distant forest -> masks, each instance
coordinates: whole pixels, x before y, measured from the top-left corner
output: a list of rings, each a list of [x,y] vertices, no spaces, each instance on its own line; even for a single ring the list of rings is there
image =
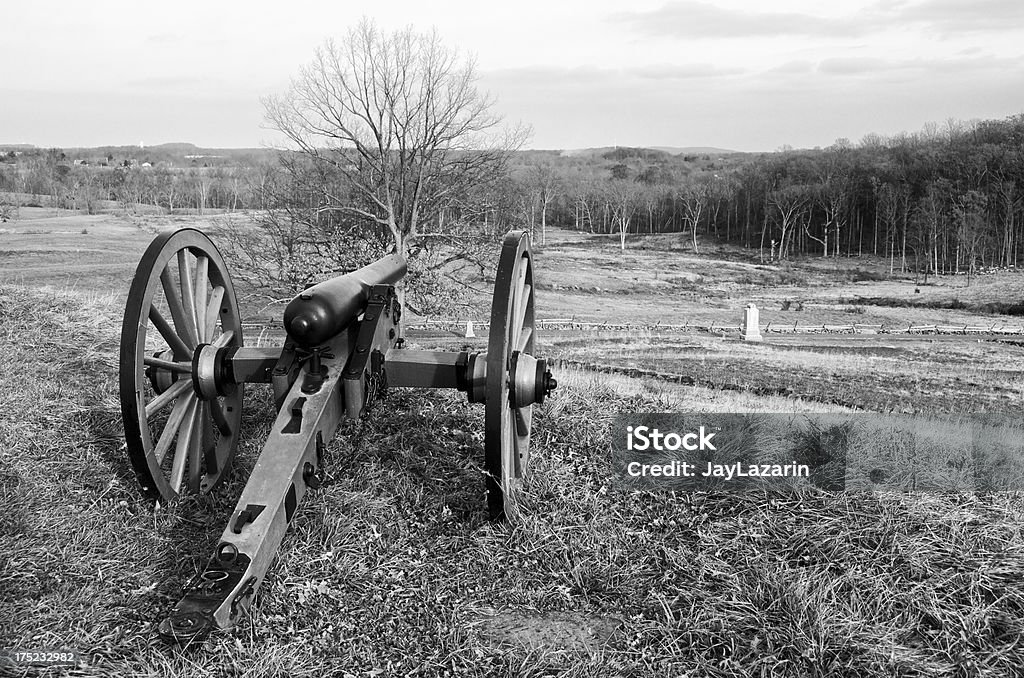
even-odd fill
[[[1024,114],[1006,119],[930,126],[920,133],[905,133],[886,139],[873,134],[854,144],[842,139],[826,149],[777,151],[773,153],[675,157],[644,149],[612,149],[601,154],[607,174],[587,177],[583,166],[571,170],[572,158],[560,158],[525,169],[524,175],[534,195],[530,222],[620,235],[624,245],[627,234],[645,232],[686,232],[695,251],[709,239],[756,248],[766,260],[797,256],[876,256],[888,258],[891,269],[946,273],[970,271],[978,267],[1016,266],[1024,251]]]
[[[932,273],[971,273],[979,267],[1012,267],[1024,256],[1024,113],[1006,119],[932,125],[917,133],[903,133],[887,139],[873,134],[855,143],[840,139],[829,148],[756,154],[699,152],[674,154],[654,149],[614,148],[573,151],[522,151],[511,157],[507,177],[495,194],[472,197],[490,207],[442,216],[437,230],[465,221],[532,229],[541,241],[550,226],[617,235],[623,248],[632,234],[679,232],[696,252],[710,242],[731,243],[754,249],[765,261],[804,256],[885,256],[892,270]],[[314,207],[319,199],[290,187],[276,152],[264,149],[200,149],[188,144],[170,144],[151,148],[47,149],[0,147],[0,190],[13,195],[43,196],[48,204],[90,211],[115,207],[131,210],[145,204],[168,210],[268,210],[299,201]]]

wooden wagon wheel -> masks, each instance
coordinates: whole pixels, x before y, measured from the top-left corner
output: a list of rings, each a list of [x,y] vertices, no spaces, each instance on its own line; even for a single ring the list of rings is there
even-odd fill
[[[193,492],[208,492],[223,479],[230,467],[239,438],[243,384],[239,384],[228,394],[203,395],[197,370],[199,353],[205,347],[242,346],[242,333],[236,297],[220,253],[207,236],[192,228],[157,236],[143,255],[131,284],[123,320],[120,349],[120,397],[128,455],[146,496],[167,503],[186,488]]]
[[[529,237],[524,231],[515,231],[508,234],[503,242],[494,287],[487,357],[485,421],[485,460],[488,507],[492,518],[500,518],[514,512],[517,488],[528,469],[533,403],[542,401],[546,386],[554,387],[549,373],[545,373],[551,384],[541,384],[539,397],[534,397],[534,382],[544,374],[544,363],[532,358],[536,339],[534,311],[534,276]],[[520,382],[529,381],[528,387],[516,384],[518,373]]]

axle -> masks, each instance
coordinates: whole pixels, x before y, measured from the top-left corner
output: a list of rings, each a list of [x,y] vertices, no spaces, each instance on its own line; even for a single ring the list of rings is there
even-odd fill
[[[459,352],[427,351],[392,348],[382,358],[388,387],[455,389],[466,394],[470,403],[486,403],[487,352]],[[192,363],[196,371],[192,378],[200,397],[211,398],[230,391],[239,383],[272,383],[274,370],[282,353],[282,347],[219,347],[211,344],[197,346]],[[543,401],[558,386],[545,361],[519,352],[513,354],[513,394],[517,408]],[[176,363],[162,359],[158,353],[146,360],[150,366],[148,373],[157,391],[161,393],[171,386],[182,371],[188,372],[187,363]],[[311,365],[321,359],[322,351],[309,352]]]

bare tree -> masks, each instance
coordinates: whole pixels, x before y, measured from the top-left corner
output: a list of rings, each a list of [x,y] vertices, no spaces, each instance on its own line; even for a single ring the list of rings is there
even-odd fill
[[[642,187],[633,181],[622,179],[614,179],[609,182],[609,187],[611,202],[611,210],[612,218],[618,231],[620,239],[620,250],[625,250],[626,237],[629,231],[633,217],[638,207]]]
[[[275,164],[261,162],[248,169],[245,176],[249,193],[253,198],[255,208],[266,210],[271,204],[273,196],[278,189],[279,174],[280,168]]]
[[[589,228],[589,233],[594,234],[593,206],[598,201],[595,197],[597,190],[591,180],[578,179],[572,183],[572,189],[575,219],[574,223],[577,230],[582,231],[585,223]]]
[[[779,188],[771,192],[768,197],[768,203],[777,210],[778,222],[781,233],[779,243],[779,259],[786,259],[790,248],[792,236],[803,212],[809,205],[812,193],[807,186],[790,184]]]
[[[540,240],[541,244],[546,244],[546,232],[548,208],[561,189],[561,181],[554,168],[549,164],[538,164],[531,167],[528,181],[532,191],[536,196],[540,214],[541,235]]]
[[[845,206],[849,198],[850,187],[849,164],[849,146],[841,139],[835,144],[826,149],[817,173],[820,183],[814,197],[824,212],[823,239],[816,238],[807,231],[807,235],[823,245],[823,256],[828,256],[828,243],[830,230],[834,231],[834,255],[838,258],[840,237],[843,227],[842,219]]]
[[[679,195],[683,207],[685,219],[691,227],[692,243],[695,254],[699,253],[697,237],[698,226],[702,216],[707,208],[710,200],[710,180],[706,176],[688,181],[679,191]]]
[[[337,212],[346,219],[386,229],[395,251],[410,257],[427,237],[462,231],[467,223],[482,219],[487,206],[476,199],[486,193],[485,188],[505,173],[508,156],[525,142],[525,131],[500,129],[500,118],[491,112],[492,99],[477,88],[475,62],[461,59],[456,51],[443,45],[437,33],[419,34],[409,28],[388,34],[381,32],[371,20],[364,19],[339,42],[328,41],[318,50],[312,63],[302,69],[285,94],[264,99],[269,123],[283,134],[317,170],[310,176],[319,176],[317,212]]]
[[[213,185],[213,177],[206,171],[206,167],[191,171],[189,177],[192,182],[197,210],[199,214],[203,214],[205,209],[209,202],[210,191]]]

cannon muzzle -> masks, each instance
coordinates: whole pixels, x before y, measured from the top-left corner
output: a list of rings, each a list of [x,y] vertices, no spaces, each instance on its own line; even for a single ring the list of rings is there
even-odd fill
[[[317,284],[305,290],[293,299],[285,309],[284,323],[290,337],[301,347],[310,348],[323,344],[343,330],[362,313],[366,306],[371,288],[375,285],[394,284],[403,278],[407,270],[405,258],[398,254],[391,254],[361,269]]]

